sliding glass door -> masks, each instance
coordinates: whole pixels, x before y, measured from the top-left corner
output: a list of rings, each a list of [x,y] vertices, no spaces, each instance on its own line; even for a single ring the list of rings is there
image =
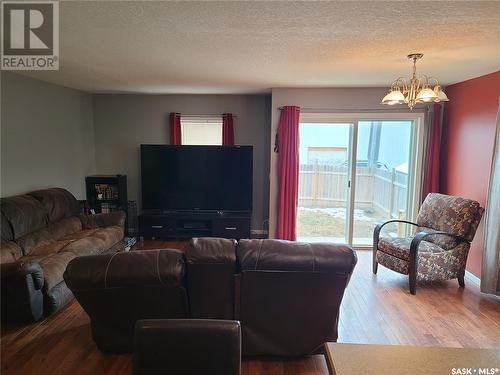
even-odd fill
[[[356,187],[354,197],[353,244],[360,245],[372,245],[373,229],[376,224],[393,218],[407,219],[411,202],[409,199],[408,186],[411,163],[410,155],[412,139],[412,127],[413,121],[372,121],[358,121],[356,176]]]
[[[378,223],[394,218],[412,219],[414,215],[415,202],[418,202],[419,151],[419,132],[421,119],[419,115],[389,119],[366,115],[322,115],[301,115],[300,132],[300,147],[299,196],[297,228],[298,239],[305,241],[319,241],[348,243],[358,247],[371,246],[374,226]],[[406,227],[391,226],[391,235],[402,235]]]

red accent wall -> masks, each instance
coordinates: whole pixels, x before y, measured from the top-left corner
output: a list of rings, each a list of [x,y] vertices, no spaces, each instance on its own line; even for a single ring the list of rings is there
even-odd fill
[[[496,117],[500,92],[500,71],[448,86],[445,90],[450,100],[445,106],[443,129],[443,150],[441,164],[442,176],[441,184],[443,192],[450,195],[455,195],[476,200],[484,207],[486,202],[496,127]],[[484,239],[484,216],[471,247],[467,264],[467,270],[480,278]]]

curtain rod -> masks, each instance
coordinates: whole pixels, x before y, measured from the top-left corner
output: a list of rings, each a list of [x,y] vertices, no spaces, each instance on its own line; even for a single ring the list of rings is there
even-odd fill
[[[180,116],[183,117],[193,117],[208,118],[212,118],[214,117],[219,118],[223,116],[223,114],[212,114],[208,115],[194,114],[193,115],[189,114],[182,114],[181,112]],[[233,114],[232,117],[234,118],[239,117]]]
[[[426,107],[416,108],[411,112],[407,110],[400,108],[396,108],[392,109],[388,108],[382,108],[378,109],[374,108],[369,109],[363,108],[354,108],[350,109],[334,108],[318,108],[300,107],[300,112],[307,113],[357,113],[362,112],[366,113],[375,112],[381,112],[404,113],[426,112]],[[282,106],[277,108],[282,111],[286,106]]]

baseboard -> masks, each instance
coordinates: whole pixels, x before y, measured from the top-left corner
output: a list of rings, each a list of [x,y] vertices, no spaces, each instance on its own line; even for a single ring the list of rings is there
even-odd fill
[[[471,281],[478,286],[480,286],[480,280],[479,278],[468,271],[465,271],[465,277],[466,277]]]

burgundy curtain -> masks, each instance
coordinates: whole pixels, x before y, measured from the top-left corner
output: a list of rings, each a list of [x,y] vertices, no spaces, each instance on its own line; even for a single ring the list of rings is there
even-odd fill
[[[224,113],[222,116],[223,120],[222,135],[222,144],[225,145],[230,145],[230,146],[234,145],[234,134],[233,121],[233,117],[231,113]]]
[[[170,141],[172,145],[181,145],[182,141],[181,132],[181,125],[180,120],[181,116],[180,113],[171,112],[170,115]]]
[[[430,125],[428,142],[427,147],[427,160],[425,172],[424,186],[422,200],[430,193],[435,192],[440,192],[440,165],[441,143],[442,117],[442,104],[434,104],[432,119]]]
[[[298,197],[299,157],[299,124],[300,108],[296,106],[287,106],[282,108],[277,132],[276,149],[278,153],[278,209],[276,237],[279,239],[292,240],[296,240],[296,225]]]

